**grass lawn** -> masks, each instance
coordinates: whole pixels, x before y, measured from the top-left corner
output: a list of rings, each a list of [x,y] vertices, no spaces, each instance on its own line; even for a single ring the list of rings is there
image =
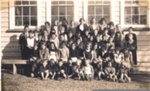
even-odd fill
[[[2,76],[2,91],[92,91],[94,89],[150,89],[150,75],[136,75],[132,76],[132,80],[134,80],[130,83],[121,83],[111,82],[103,80],[99,81],[95,80],[90,81],[92,82],[83,81],[73,80],[71,79],[59,81],[53,80],[49,80],[45,81],[35,78],[33,78],[22,75],[16,74],[18,75],[7,74],[9,73],[3,73]]]

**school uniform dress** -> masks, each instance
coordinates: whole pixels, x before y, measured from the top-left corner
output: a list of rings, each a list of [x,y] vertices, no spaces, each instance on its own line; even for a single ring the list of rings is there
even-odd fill
[[[86,59],[87,59],[91,60],[92,58],[92,51],[87,51],[85,50],[84,54]]]
[[[101,35],[104,34],[104,28],[108,27],[106,26],[108,25],[101,25],[100,23],[99,28],[99,32],[97,33]]]
[[[57,54],[56,50],[49,50],[49,60],[54,59],[55,62],[57,62]]]
[[[111,36],[109,37],[114,37],[115,35],[115,31],[116,31],[114,27],[113,29],[109,29],[108,34]]]
[[[69,53],[70,56],[69,56],[72,61],[72,62],[76,62],[79,56],[78,51],[79,50],[74,49],[76,50],[72,50],[72,48],[70,48],[70,53],[69,51],[70,55]]]

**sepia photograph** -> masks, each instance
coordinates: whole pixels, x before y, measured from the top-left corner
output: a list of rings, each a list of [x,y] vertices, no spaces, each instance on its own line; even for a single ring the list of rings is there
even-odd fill
[[[150,0],[0,0],[0,67],[0,91],[113,91],[150,91]]]

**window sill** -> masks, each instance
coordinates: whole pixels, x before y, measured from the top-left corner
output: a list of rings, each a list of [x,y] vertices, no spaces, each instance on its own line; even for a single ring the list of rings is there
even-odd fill
[[[10,28],[10,29],[6,31],[10,33],[12,32],[14,33],[15,32],[23,32],[24,28],[24,26],[22,26],[18,27]],[[29,29],[32,30],[39,29],[35,26],[29,26]]]

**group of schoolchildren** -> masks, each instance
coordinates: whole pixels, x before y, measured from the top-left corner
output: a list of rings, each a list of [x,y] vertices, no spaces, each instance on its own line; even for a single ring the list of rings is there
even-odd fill
[[[45,22],[45,25],[39,30],[30,30],[28,26],[24,26],[24,32],[20,35],[19,42],[21,50],[22,59],[29,59],[32,65],[31,70],[31,77],[39,77],[44,80],[51,79],[61,80],[70,78],[74,79],[91,81],[93,79],[99,80],[103,79],[116,82],[129,82],[132,80],[129,76],[130,69],[137,64],[136,57],[136,35],[131,31],[135,30],[131,27],[128,29],[129,33],[125,35],[124,32],[119,25],[115,26],[113,22],[109,22],[108,25],[103,17],[97,25],[95,18],[92,18],[89,25],[86,24],[84,19],[81,17],[77,26],[74,21],[70,21],[69,25],[66,19],[59,22],[55,20],[52,25],[48,22]]]

